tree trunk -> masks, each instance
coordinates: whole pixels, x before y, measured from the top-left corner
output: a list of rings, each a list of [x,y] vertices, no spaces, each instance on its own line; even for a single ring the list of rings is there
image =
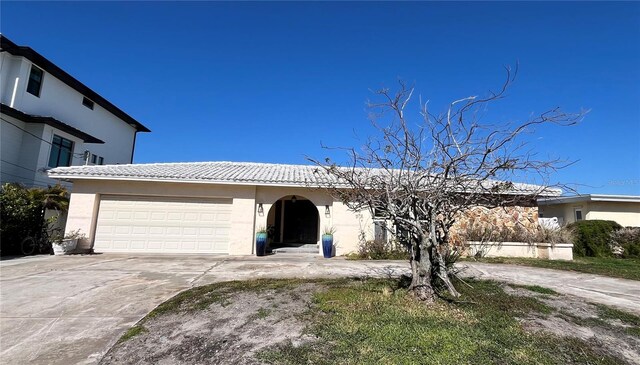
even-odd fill
[[[449,277],[443,257],[437,245],[431,247],[433,251],[432,256],[433,260],[433,264],[436,265],[437,270],[436,270],[438,277],[442,280],[450,294],[454,297],[459,297],[460,293],[456,290]]]
[[[418,300],[428,303],[434,302],[435,298],[435,292],[432,283],[432,267],[430,251],[422,241],[420,244],[412,244],[411,257],[412,281],[409,289]]]

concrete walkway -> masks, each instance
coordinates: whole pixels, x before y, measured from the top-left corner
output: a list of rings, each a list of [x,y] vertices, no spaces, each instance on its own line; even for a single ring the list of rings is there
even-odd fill
[[[127,329],[158,305],[182,290],[214,282],[260,278],[293,278],[372,276],[378,277],[395,276],[408,271],[408,263],[395,261],[349,261],[339,258],[328,260],[315,256],[276,255],[265,257],[112,255],[105,254],[86,256],[44,256],[0,261],[0,358],[3,364],[94,364]],[[585,274],[515,266],[464,263],[466,276],[501,280],[522,284],[538,284],[561,292],[581,296],[586,300],[610,305],[640,314],[640,283]]]
[[[627,280],[577,272],[530,267],[514,265],[476,263],[469,263],[465,262],[458,265],[464,269],[463,276],[481,279],[486,279],[522,285],[538,285],[552,289],[560,293],[572,295],[583,298],[587,301],[606,305],[640,315],[640,281]]]

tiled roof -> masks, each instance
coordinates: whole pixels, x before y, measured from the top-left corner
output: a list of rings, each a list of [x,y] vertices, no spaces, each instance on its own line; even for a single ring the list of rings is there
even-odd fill
[[[55,168],[48,171],[50,178],[71,180],[80,179],[142,180],[186,182],[206,182],[210,183],[291,186],[311,187],[334,186],[341,186],[340,181],[321,167],[310,165],[297,165],[239,162],[190,162],[184,163],[128,164],[124,165],[95,165],[64,167]],[[540,191],[542,187],[537,185],[515,183],[510,194],[526,194]],[[562,192],[557,189],[547,189],[543,196],[557,196]]]
[[[66,179],[101,178],[111,178],[141,180],[198,181],[217,183],[233,183],[267,185],[294,185],[298,186],[321,185],[337,182],[336,178],[329,174],[323,169],[316,166],[237,162],[190,162],[188,163],[165,163],[114,165],[99,165],[60,167],[49,170],[49,176],[53,178]]]

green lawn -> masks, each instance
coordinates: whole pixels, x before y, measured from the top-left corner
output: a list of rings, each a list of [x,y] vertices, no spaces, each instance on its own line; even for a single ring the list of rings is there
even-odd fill
[[[492,263],[511,264],[563,270],[567,270],[608,276],[634,280],[640,280],[640,259],[592,258],[594,257],[579,257],[571,261],[567,261],[521,258],[483,258],[478,260],[468,259],[464,260]]]
[[[403,290],[389,290],[393,282],[386,280],[370,280],[362,283],[338,284],[315,295],[315,307],[311,309],[308,331],[320,340],[301,346],[282,344],[259,355],[264,361],[274,364],[617,364],[622,362],[603,353],[590,344],[575,339],[563,338],[547,334],[536,334],[525,332],[516,317],[536,315],[543,317],[554,311],[535,298],[507,295],[498,284],[491,282],[472,282],[474,288],[462,287],[465,304],[451,304],[441,301],[430,307],[414,300]]]

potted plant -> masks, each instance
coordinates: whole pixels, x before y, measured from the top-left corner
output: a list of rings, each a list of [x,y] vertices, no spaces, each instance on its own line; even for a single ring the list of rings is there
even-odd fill
[[[256,235],[256,256],[265,256],[267,243],[268,233],[267,229],[263,226],[258,229]]]
[[[323,254],[324,258],[331,258],[333,255],[333,236],[336,230],[332,227],[325,227],[322,237],[322,244]]]
[[[52,245],[53,249],[55,255],[66,255],[75,250],[77,246],[78,240],[86,238],[86,235],[79,230],[71,231],[69,232],[62,237],[55,239]]]

